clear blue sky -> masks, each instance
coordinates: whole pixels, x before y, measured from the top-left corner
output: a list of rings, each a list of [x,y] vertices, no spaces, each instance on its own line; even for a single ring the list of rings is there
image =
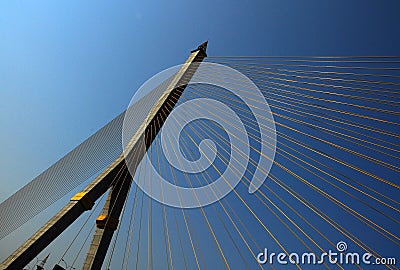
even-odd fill
[[[17,1],[1,1],[0,6],[0,120],[1,127],[0,180],[8,183],[0,192],[0,199],[4,199],[119,113],[127,106],[134,91],[149,77],[162,70],[185,60],[189,51],[205,40],[209,40],[209,55],[217,56],[224,55],[399,55],[400,45],[400,19],[398,15],[399,5],[397,1],[268,1],[241,2],[237,1],[120,1],[116,2],[96,1],[70,1],[66,2],[40,1],[29,2]]]
[[[212,56],[235,55],[400,55],[400,1],[345,0],[331,1],[233,1],[207,0],[200,1],[0,1],[0,202],[5,199],[125,109],[137,88],[151,76],[166,68],[183,62],[190,51],[205,40],[209,40],[208,54]]]

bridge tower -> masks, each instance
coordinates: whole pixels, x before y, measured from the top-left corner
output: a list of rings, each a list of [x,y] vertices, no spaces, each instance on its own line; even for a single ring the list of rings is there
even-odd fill
[[[83,191],[78,193],[54,216],[3,262],[0,266],[0,270],[7,270],[22,269],[75,221],[84,212],[90,210],[98,199],[109,190],[108,196],[100,215],[96,220],[96,230],[93,236],[83,267],[86,270],[100,269],[102,265],[115,230],[118,226],[119,220],[132,183],[132,176],[128,181],[123,179],[113,182],[118,174],[129,174],[125,159],[124,152],[119,157],[92,181]],[[196,49],[192,51],[185,63],[177,73],[151,110],[145,121],[140,127],[127,145],[129,155],[134,155],[133,164],[129,164],[131,169],[137,167],[181,95],[200,64],[206,56],[207,40]],[[64,269],[58,264],[55,269]]]

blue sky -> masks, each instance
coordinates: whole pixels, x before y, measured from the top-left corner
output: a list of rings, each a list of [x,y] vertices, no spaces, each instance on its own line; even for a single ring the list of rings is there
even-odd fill
[[[208,54],[212,56],[237,55],[400,55],[400,3],[396,1],[241,1],[78,1],[0,1],[0,148],[0,201],[4,200],[125,109],[136,89],[150,77],[166,68],[183,62],[191,50],[205,40],[209,40]]]
[[[210,40],[209,55],[217,56],[222,55],[397,55],[400,47],[400,36],[398,12],[399,4],[395,1],[376,2],[372,1],[315,1],[255,1],[251,3],[227,1],[159,1],[122,1],[118,2],[78,1],[61,2],[38,1],[28,3],[20,1],[1,1],[0,6],[0,70],[1,146],[0,165],[1,179],[13,179],[0,194],[1,199],[5,198],[122,111],[128,104],[133,93],[149,77],[166,68],[184,61],[189,51],[205,40]]]

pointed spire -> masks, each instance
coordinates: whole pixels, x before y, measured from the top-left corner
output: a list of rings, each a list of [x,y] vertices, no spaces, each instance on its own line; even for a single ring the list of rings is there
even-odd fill
[[[42,262],[43,265],[46,263],[51,253],[49,253],[44,259]]]
[[[50,252],[36,267],[38,267],[35,269],[39,270],[43,270],[44,268],[44,266],[48,259],[50,255]]]
[[[206,51],[207,49],[208,40],[207,40],[201,44],[197,47],[197,49],[191,51],[191,53],[198,51],[200,51],[205,54],[206,57],[207,55]]]

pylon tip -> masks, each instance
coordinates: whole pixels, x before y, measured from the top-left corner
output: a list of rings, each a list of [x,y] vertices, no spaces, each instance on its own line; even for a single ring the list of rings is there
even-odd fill
[[[197,49],[191,51],[192,53],[197,51],[201,51],[203,53],[207,56],[206,49],[207,51],[207,48],[208,40],[207,40],[201,44],[197,47]]]

